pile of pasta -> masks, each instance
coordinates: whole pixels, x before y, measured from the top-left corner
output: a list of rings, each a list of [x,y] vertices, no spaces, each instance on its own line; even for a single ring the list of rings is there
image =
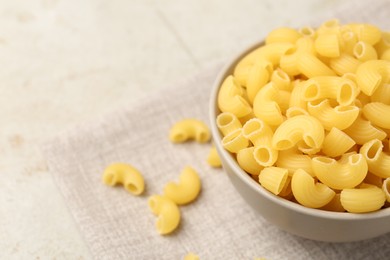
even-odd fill
[[[338,20],[334,19],[324,23],[316,29],[305,27],[298,30],[289,28],[279,28],[269,33],[265,40],[265,44],[255,49],[238,61],[232,74],[225,78],[220,87],[217,100],[221,112],[215,120],[223,137],[222,144],[225,149],[234,155],[240,167],[254,178],[266,189],[274,194],[308,207],[340,212],[362,213],[375,211],[390,206],[390,155],[389,151],[390,119],[390,34],[370,24],[351,24],[341,25]]]

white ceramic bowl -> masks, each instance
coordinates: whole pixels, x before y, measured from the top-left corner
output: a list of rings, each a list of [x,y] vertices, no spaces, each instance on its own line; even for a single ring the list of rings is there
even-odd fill
[[[212,137],[222,162],[223,167],[235,188],[250,206],[269,222],[290,233],[306,238],[314,240],[333,242],[345,242],[362,240],[372,238],[390,232],[390,208],[383,209],[376,212],[360,214],[331,212],[322,210],[308,208],[274,195],[263,188],[245,172],[241,169],[232,155],[221,146],[221,141],[222,137],[216,125],[216,117],[220,112],[217,106],[217,96],[220,85],[227,76],[232,74],[235,64],[243,57],[252,50],[262,45],[264,43],[259,43],[247,49],[235,57],[222,69],[217,77],[213,86],[210,101],[210,118]]]

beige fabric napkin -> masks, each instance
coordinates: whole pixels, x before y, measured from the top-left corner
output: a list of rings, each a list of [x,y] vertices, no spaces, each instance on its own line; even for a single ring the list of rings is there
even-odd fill
[[[140,102],[128,108],[121,109],[94,122],[82,125],[49,141],[43,149],[51,172],[94,258],[99,259],[181,259],[189,252],[195,252],[203,259],[254,259],[254,257],[264,257],[268,259],[387,259],[390,255],[390,234],[366,241],[340,244],[317,242],[293,236],[280,230],[267,222],[247,205],[235,190],[222,169],[212,169],[205,161],[211,144],[201,145],[197,143],[171,144],[168,139],[168,132],[172,124],[181,119],[191,117],[208,122],[208,100],[211,86],[220,66],[207,70],[170,88],[166,88],[147,97]],[[161,194],[164,184],[176,179],[185,165],[192,165],[199,173],[202,180],[202,191],[198,199],[190,205],[181,207],[182,219],[180,228],[171,235],[162,237],[155,230],[155,217],[150,212],[147,206],[148,195]],[[143,173],[147,186],[146,193],[140,197],[132,196],[120,187],[113,188],[102,185],[101,176],[104,168],[111,163],[117,161],[131,163]],[[379,25],[385,29],[389,29],[387,21],[389,1],[373,1],[361,4],[355,3],[330,15],[340,17],[344,21],[368,21]]]

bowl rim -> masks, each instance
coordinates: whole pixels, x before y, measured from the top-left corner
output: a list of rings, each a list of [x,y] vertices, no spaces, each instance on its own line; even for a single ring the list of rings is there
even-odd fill
[[[221,144],[222,136],[216,124],[216,116],[220,112],[217,106],[217,98],[219,89],[222,82],[233,68],[235,64],[248,53],[261,46],[264,45],[264,40],[262,41],[258,41],[250,45],[241,51],[232,56],[219,71],[211,89],[211,93],[209,101],[209,118],[213,140],[219,155],[223,157],[233,173],[259,195],[267,199],[284,208],[286,208],[295,212],[316,217],[349,221],[363,220],[387,218],[390,217],[390,207],[372,212],[364,213],[334,212],[306,207],[273,194],[258,184],[243,170],[241,168],[231,154],[223,148]]]

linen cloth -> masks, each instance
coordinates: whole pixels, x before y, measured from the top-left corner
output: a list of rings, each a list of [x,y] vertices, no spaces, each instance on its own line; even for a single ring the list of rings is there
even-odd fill
[[[81,125],[48,141],[43,148],[49,168],[94,259],[182,259],[189,252],[195,252],[202,259],[253,259],[258,256],[268,259],[390,259],[390,234],[364,241],[338,244],[312,241],[291,235],[270,224],[248,206],[236,191],[222,169],[213,169],[205,162],[211,144],[200,144],[193,142],[182,144],[171,144],[168,138],[169,129],[178,120],[186,118],[196,118],[208,123],[208,105],[211,86],[221,66],[217,66],[203,71],[193,77],[173,86],[152,94],[130,107],[122,108],[95,121]],[[161,194],[166,183],[177,180],[181,171],[186,165],[190,165],[198,171],[202,181],[202,191],[195,203],[180,207],[182,218],[179,229],[169,236],[159,236],[155,228],[156,217],[149,211],[147,204],[148,197],[153,194]],[[315,19],[311,24],[315,25],[327,18],[337,17],[343,22],[364,21],[373,23],[389,31],[388,11],[390,6],[389,1],[355,1],[334,12]],[[133,196],[120,187],[113,188],[103,185],[101,179],[104,168],[114,162],[124,162],[132,164],[142,172],[146,183],[146,193],[139,197]]]

